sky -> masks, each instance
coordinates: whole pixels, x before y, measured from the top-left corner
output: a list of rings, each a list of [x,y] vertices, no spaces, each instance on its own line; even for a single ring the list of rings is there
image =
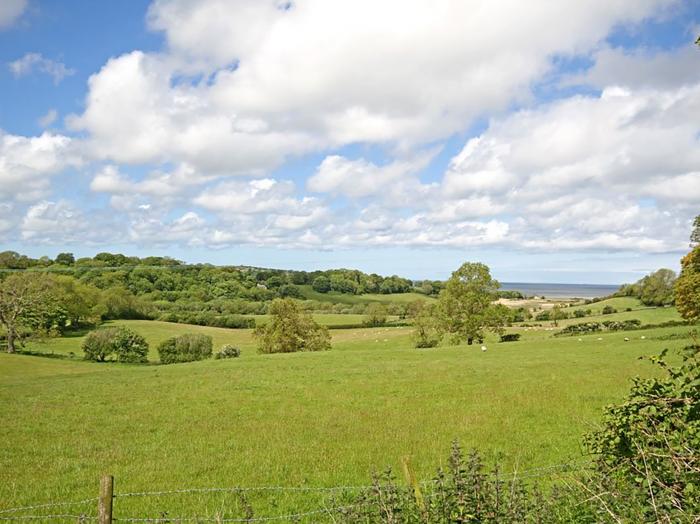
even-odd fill
[[[687,250],[692,218],[700,213],[700,45],[700,0],[486,0],[198,0],[87,2],[79,0],[1,0],[0,5],[0,247],[38,256],[70,251],[81,257],[108,250],[134,255],[169,255],[190,263],[238,264],[306,270],[345,267],[415,278],[445,278],[464,261],[484,261],[501,281],[617,284],[634,281],[659,267],[676,268]]]

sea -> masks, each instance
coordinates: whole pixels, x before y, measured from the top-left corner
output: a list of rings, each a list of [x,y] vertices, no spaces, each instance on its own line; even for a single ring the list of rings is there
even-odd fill
[[[526,296],[534,296],[550,298],[597,298],[607,296],[618,290],[620,286],[612,285],[576,284],[552,283],[531,283],[501,282],[501,290],[510,290],[519,291]]]

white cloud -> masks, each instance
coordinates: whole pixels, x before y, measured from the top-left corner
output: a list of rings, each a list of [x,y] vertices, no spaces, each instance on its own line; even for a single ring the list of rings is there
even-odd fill
[[[464,129],[475,116],[504,109],[515,100],[528,96],[528,86],[551,67],[551,55],[588,51],[617,24],[642,20],[673,1],[667,0],[564,2],[521,2],[513,0],[486,3],[476,10],[470,3],[424,0],[401,3],[400,10],[392,3],[303,0],[286,4],[268,0],[204,0],[200,2],[161,0],[152,5],[148,15],[151,27],[165,32],[169,52],[157,55],[134,52],[111,60],[90,80],[85,112],[72,120],[75,129],[88,131],[94,154],[118,162],[187,162],[202,172],[261,176],[290,156],[358,142],[387,143],[405,147],[442,138]]]
[[[58,116],[58,112],[54,109],[49,109],[43,116],[38,119],[38,123],[42,128],[46,128],[55,122]]]
[[[363,159],[352,160],[338,155],[327,156],[318,167],[315,174],[308,179],[307,186],[311,191],[325,193],[345,195],[351,197],[367,197],[390,189],[393,185],[405,183],[410,176],[414,175],[426,167],[434,155],[434,150],[408,160],[399,160],[383,166],[379,166]]]
[[[27,6],[27,0],[4,0],[0,4],[0,30],[5,29],[13,25],[22,14]]]
[[[79,163],[72,150],[72,141],[68,137],[47,132],[35,137],[27,137],[7,134],[0,131],[0,196],[9,197],[19,200],[30,200],[38,198],[50,188],[50,177],[70,165],[75,165]]]
[[[36,71],[46,74],[52,77],[54,84],[58,84],[68,76],[75,74],[75,70],[67,67],[63,63],[46,58],[38,53],[26,53],[24,56],[8,64],[9,69],[16,78],[28,75]]]

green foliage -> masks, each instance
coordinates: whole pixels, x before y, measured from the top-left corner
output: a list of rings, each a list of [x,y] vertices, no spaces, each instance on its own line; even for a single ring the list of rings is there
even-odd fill
[[[16,349],[15,343],[25,330],[32,331],[48,331],[55,325],[64,325],[66,320],[66,313],[57,299],[56,288],[56,283],[49,275],[36,273],[15,273],[0,281],[0,325],[4,327],[6,333],[7,353],[14,353]]]
[[[581,309],[578,309],[573,311],[573,317],[576,318],[584,318],[587,314],[587,312]]]
[[[691,252],[682,258],[681,263],[681,272],[675,284],[675,303],[678,310],[682,317],[687,320],[696,321],[700,320],[700,245],[696,245]],[[700,219],[700,215],[696,220]]]
[[[596,456],[598,489],[610,511],[629,522],[691,522],[700,512],[700,346],[695,344],[684,349],[682,365],[673,368],[664,359],[667,351],[652,359],[664,372],[664,376],[657,378],[635,378],[629,394],[623,403],[606,409],[602,428],[586,436],[586,445]]]
[[[606,305],[601,311],[603,315],[606,315],[616,313],[617,311],[615,308],[610,305]]]
[[[554,326],[558,326],[558,321],[568,318],[568,316],[566,312],[562,310],[563,309],[556,304],[551,310],[550,314],[550,318],[554,325]]]
[[[519,341],[521,337],[521,334],[517,333],[510,333],[508,334],[504,334],[500,336],[500,342],[510,342]]]
[[[428,303],[423,300],[411,304],[410,311],[410,315],[412,319],[413,329],[411,338],[415,348],[427,348],[436,347],[443,337],[441,322],[439,316],[438,306],[434,303]]]
[[[555,336],[577,335],[595,333],[605,330],[612,331],[627,331],[637,329],[641,326],[641,321],[637,319],[626,319],[628,320],[616,321],[590,322],[570,324],[554,335]]]
[[[163,364],[168,364],[197,361],[206,359],[211,357],[213,349],[212,337],[207,335],[199,334],[185,334],[164,340],[158,347],[159,360]]]
[[[75,262],[75,256],[71,253],[60,253],[56,256],[55,263],[68,266],[72,266]]]
[[[551,314],[549,310],[543,310],[535,315],[535,320],[540,321],[549,321],[551,318]]]
[[[149,348],[145,339],[137,333],[125,327],[110,327],[91,332],[84,340],[82,347],[86,360],[101,361],[114,360],[127,363],[141,363],[146,362]]]
[[[483,340],[485,328],[498,333],[507,320],[507,308],[500,305],[493,305],[499,285],[497,281],[491,278],[489,268],[481,263],[465,263],[451,275],[439,297],[440,318],[444,331],[450,334],[454,342],[465,341],[470,345],[475,340]]]
[[[676,278],[675,272],[669,269],[660,269],[644,277],[635,283],[623,285],[617,293],[620,296],[633,296],[639,298],[644,305],[651,306],[660,306],[674,304],[674,285]]]
[[[387,321],[387,317],[388,313],[387,308],[384,304],[378,303],[372,303],[367,306],[366,312],[366,316],[362,324],[369,327],[376,327],[385,325]]]
[[[269,309],[270,321],[263,325],[257,327],[253,333],[258,343],[258,352],[263,353],[285,353],[301,351],[322,351],[331,349],[330,336],[326,327],[318,325],[309,314],[303,311],[297,302],[291,299],[274,299]]]
[[[215,359],[221,359],[238,358],[241,354],[241,350],[235,346],[228,344],[224,344],[218,352],[214,355]]]
[[[349,523],[421,524],[472,523],[530,523],[595,522],[595,514],[589,505],[581,504],[575,499],[579,493],[567,488],[553,489],[546,493],[529,486],[517,476],[502,475],[497,466],[488,470],[477,450],[465,454],[455,442],[445,468],[440,467],[430,483],[419,483],[411,479],[410,469],[407,465],[409,486],[397,482],[390,469],[383,473],[374,475],[372,487],[355,496],[341,514],[342,522]]]

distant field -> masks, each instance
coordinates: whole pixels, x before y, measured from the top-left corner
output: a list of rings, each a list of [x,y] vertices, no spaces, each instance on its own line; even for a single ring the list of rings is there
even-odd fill
[[[331,327],[336,326],[344,326],[361,327],[367,316],[360,314],[312,314],[314,320],[320,324]],[[245,315],[256,320],[256,325],[265,323],[269,319],[269,315]],[[390,315],[386,317],[388,322],[392,322],[398,320],[397,316]]]
[[[549,330],[523,330],[523,341],[501,344],[488,337],[486,352],[467,346],[418,350],[411,348],[407,328],[333,330],[334,349],[328,352],[279,355],[256,355],[248,330],[230,330],[145,321],[121,321],[145,335],[153,346],[168,336],[189,330],[211,333],[217,346],[228,341],[244,348],[241,359],[162,366],[117,365],[0,354],[0,509],[45,500],[77,500],[95,496],[98,475],[108,471],[117,477],[117,492],[203,486],[311,485],[316,486],[367,484],[374,469],[389,465],[399,471],[399,458],[409,455],[420,479],[428,478],[445,459],[452,439],[459,439],[465,447],[479,447],[490,458],[500,456],[506,467],[531,468],[581,458],[581,435],[599,422],[603,406],[620,399],[628,389],[631,376],[655,372],[651,364],[637,357],[684,346],[688,340],[657,338],[687,332],[687,328],[651,329],[643,332],[607,333],[599,336],[552,338]],[[195,497],[133,498],[119,500],[121,516],[156,515],[167,509],[174,515],[210,512],[231,500],[231,494]],[[318,497],[269,495],[266,501],[250,498],[254,505],[264,505],[268,514],[318,507]],[[54,340],[42,347],[76,351],[80,338]]]
[[[374,302],[391,303],[409,303],[418,300],[425,300],[432,301],[436,299],[419,293],[383,294],[373,294],[353,295],[343,294],[335,292],[323,293],[316,292],[310,285],[299,286],[303,295],[306,299],[324,302],[330,302],[350,305],[363,304]]]

